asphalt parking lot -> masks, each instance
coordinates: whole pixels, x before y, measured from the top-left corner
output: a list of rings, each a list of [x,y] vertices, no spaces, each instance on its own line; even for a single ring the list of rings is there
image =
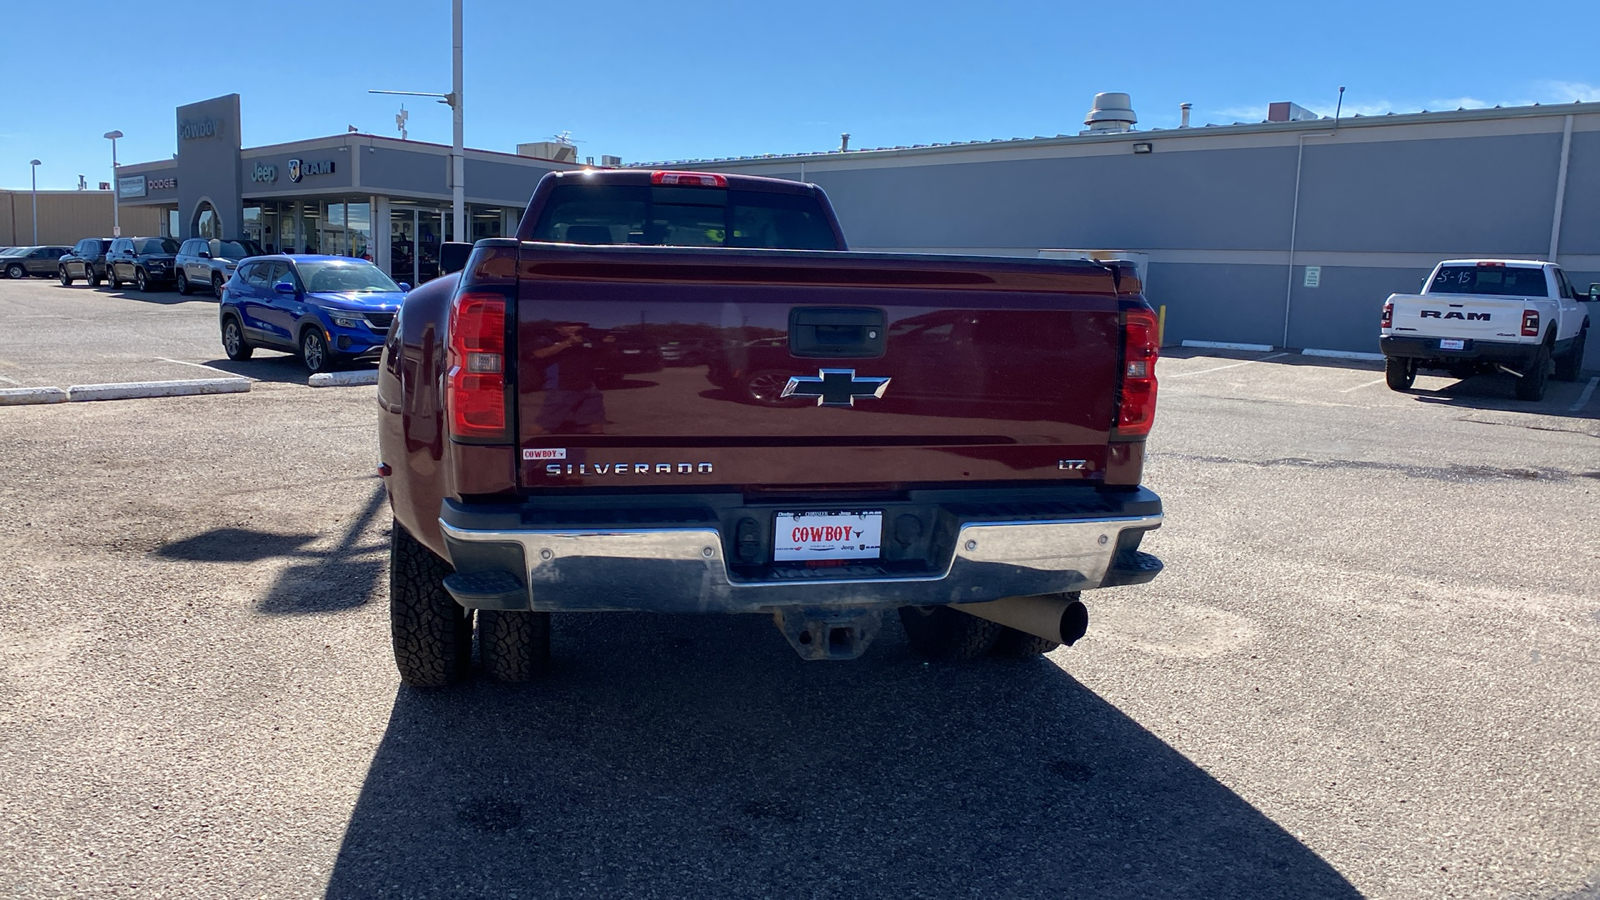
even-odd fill
[[[286,354],[229,364],[217,342],[214,300],[0,282],[0,386],[193,377],[196,364],[256,379],[249,394],[0,408],[0,762],[0,895],[22,897],[810,896],[1600,898],[1600,398],[1591,381],[1555,382],[1542,404],[1516,402],[1509,378],[1420,378],[1413,393],[1389,392],[1376,363],[1176,350],[1160,363],[1161,397],[1146,480],[1167,501],[1167,524],[1144,544],[1169,567],[1153,585],[1092,593],[1089,636],[1040,660],[937,666],[913,658],[893,617],[867,656],[851,663],[805,663],[760,617],[557,616],[550,678],[520,689],[479,682],[432,694],[400,687],[390,656],[386,603],[387,510],[377,478],[372,388],[306,388],[304,370]]]

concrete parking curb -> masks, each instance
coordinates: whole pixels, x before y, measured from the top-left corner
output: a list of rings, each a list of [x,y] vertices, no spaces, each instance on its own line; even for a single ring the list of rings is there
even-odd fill
[[[310,376],[308,383],[311,387],[320,387],[362,385],[375,385],[378,380],[378,371],[353,371],[345,372],[318,373]]]
[[[43,387],[0,389],[0,406],[43,404],[66,402],[69,398],[68,393],[57,387]]]
[[[74,385],[67,390],[68,399],[74,402],[189,396],[212,394],[250,392],[251,380],[244,378],[218,378],[171,381]]]
[[[1181,346],[1189,348],[1217,349],[1260,352],[1268,352],[1274,349],[1272,345],[1249,343],[1222,342],[1193,340],[1185,340],[1181,342]]]
[[[1302,355],[1318,357],[1349,359],[1372,361],[1382,361],[1385,357],[1380,353],[1315,349],[1302,349]]]

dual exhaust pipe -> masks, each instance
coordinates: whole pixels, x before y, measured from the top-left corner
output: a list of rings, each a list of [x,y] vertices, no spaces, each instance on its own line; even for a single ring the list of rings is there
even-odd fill
[[[1062,594],[1005,598],[989,602],[953,604],[951,608],[983,618],[1050,641],[1070,646],[1085,634],[1088,626],[1088,613],[1077,592]]]

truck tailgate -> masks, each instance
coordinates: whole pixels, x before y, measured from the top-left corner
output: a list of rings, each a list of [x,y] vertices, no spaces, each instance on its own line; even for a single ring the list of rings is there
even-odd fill
[[[1073,481],[1103,479],[1108,461],[1120,348],[1119,309],[1113,275],[1089,262],[826,252],[617,247],[522,243],[519,252],[515,334],[519,482],[523,489],[772,486],[861,490],[930,482]],[[837,357],[817,356],[791,336],[791,322],[837,322],[839,310],[858,311],[879,347]],[[793,377],[797,395],[781,396]]]
[[[1438,293],[1418,295],[1394,295],[1390,300],[1393,307],[1393,330],[1396,335],[1456,338],[1493,341],[1517,338],[1525,304],[1521,299],[1514,297]]]

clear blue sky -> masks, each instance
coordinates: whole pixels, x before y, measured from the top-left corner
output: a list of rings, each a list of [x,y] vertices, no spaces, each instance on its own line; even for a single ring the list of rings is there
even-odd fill
[[[1129,91],[1143,128],[1176,126],[1180,102],[1193,102],[1195,124],[1259,120],[1272,100],[1290,100],[1331,113],[1339,85],[1346,85],[1345,110],[1367,114],[1482,105],[1600,100],[1600,1],[1576,0],[1508,6],[1502,2],[1188,3],[952,2],[681,2],[650,4],[623,0],[561,5],[522,0],[466,0],[466,145],[500,151],[569,130],[584,155],[616,154],[633,161],[831,149],[846,130],[855,148],[1077,132],[1096,91]],[[175,150],[175,106],[231,92],[241,93],[246,147],[345,132],[347,126],[392,136],[399,98],[368,95],[366,89],[450,90],[449,0],[392,0],[388,2],[138,3],[79,0],[71,4],[8,3],[8,39],[0,66],[7,97],[0,120],[0,187],[28,187],[28,159],[41,157],[40,188],[75,188],[77,173],[108,181],[108,130],[122,130],[121,162],[167,159]],[[411,139],[449,143],[450,110],[429,99],[409,99]]]

